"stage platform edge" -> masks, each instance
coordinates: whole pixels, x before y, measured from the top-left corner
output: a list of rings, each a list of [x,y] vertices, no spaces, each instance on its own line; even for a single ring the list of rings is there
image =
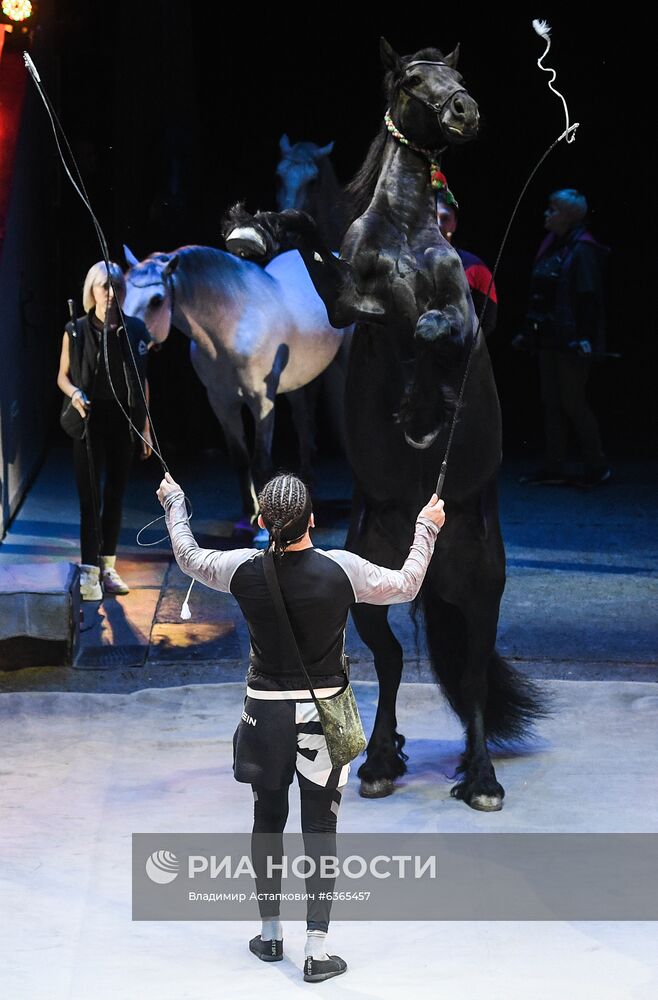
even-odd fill
[[[80,612],[79,567],[71,562],[56,562],[36,561],[0,566],[0,670],[10,670],[34,666],[57,666],[72,665],[77,654],[80,634]]]

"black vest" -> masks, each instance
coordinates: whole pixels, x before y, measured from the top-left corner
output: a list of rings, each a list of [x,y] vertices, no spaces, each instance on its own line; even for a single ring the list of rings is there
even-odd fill
[[[140,386],[145,394],[146,384],[147,350],[151,339],[145,324],[135,317],[125,316],[125,326],[119,326],[118,333],[125,379],[128,389],[128,411],[133,424],[142,432],[146,421],[146,411]],[[93,401],[93,384],[97,365],[104,364],[102,346],[90,323],[89,316],[85,315],[66,325],[66,331],[69,337],[69,359],[70,379],[75,385],[83,390],[89,399]],[[82,425],[84,420],[74,411]],[[137,438],[131,426],[131,437]],[[76,418],[70,415],[69,420]],[[134,358],[133,363],[130,347]]]

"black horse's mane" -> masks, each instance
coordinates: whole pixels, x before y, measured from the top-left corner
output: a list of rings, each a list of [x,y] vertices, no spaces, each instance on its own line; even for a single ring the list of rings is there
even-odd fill
[[[379,130],[369,148],[365,160],[352,179],[345,187],[345,192],[349,206],[349,224],[365,212],[371,202],[379,175],[388,131],[383,121]],[[412,55],[401,57],[400,62],[402,68],[415,60],[441,60],[446,57],[439,49],[432,47],[425,47]],[[387,108],[389,107],[395,94],[400,77],[388,69],[384,76],[383,89]]]

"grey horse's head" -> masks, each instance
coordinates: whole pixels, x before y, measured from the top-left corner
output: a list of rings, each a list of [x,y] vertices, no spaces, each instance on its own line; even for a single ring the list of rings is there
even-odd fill
[[[129,267],[125,274],[126,288],[126,297],[123,309],[125,313],[142,319],[156,343],[163,343],[169,335],[172,320],[174,295],[173,290],[173,276],[179,261],[178,253],[154,253],[140,263],[130,249],[124,245],[124,253]]]
[[[281,137],[279,145],[281,157],[276,170],[277,188],[277,210],[282,211],[288,209],[303,209],[307,200],[309,186],[319,179],[322,160],[331,154],[335,143],[331,142],[321,148],[314,143],[305,141],[291,144],[287,135]]]

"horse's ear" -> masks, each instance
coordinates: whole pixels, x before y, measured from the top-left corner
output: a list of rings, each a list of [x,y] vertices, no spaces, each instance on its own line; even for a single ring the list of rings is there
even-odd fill
[[[458,63],[460,48],[460,44],[458,43],[452,53],[444,57],[444,61],[446,65],[453,69],[456,69]]]
[[[123,244],[124,257],[129,268],[130,267],[136,266],[139,262],[137,258],[127,246],[128,245]]]
[[[180,254],[176,254],[170,258],[163,270],[162,275],[164,277],[168,276],[174,273],[178,267]]]
[[[285,156],[289,154],[292,148],[287,134],[283,134],[280,139],[279,144],[279,148],[281,153]]]
[[[380,39],[380,57],[385,70],[393,72],[394,75],[398,75],[401,70],[401,62],[400,58],[386,39],[382,36]]]
[[[329,156],[333,150],[334,146],[334,141],[332,141],[323,147],[320,147],[314,152],[313,157],[316,160]]]

